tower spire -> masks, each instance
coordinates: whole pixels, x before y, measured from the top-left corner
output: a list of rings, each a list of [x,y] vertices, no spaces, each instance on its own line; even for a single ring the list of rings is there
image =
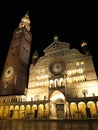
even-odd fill
[[[35,50],[32,56],[32,61],[33,65],[35,65],[37,61],[39,56],[37,50]]]
[[[82,40],[80,44],[82,49],[84,53],[84,54],[89,55],[90,55],[90,52],[88,48],[87,41],[83,40]]]
[[[30,24],[29,11],[27,11],[25,15],[21,20],[19,24],[19,28],[25,28],[29,31],[30,31],[30,27],[31,29]]]

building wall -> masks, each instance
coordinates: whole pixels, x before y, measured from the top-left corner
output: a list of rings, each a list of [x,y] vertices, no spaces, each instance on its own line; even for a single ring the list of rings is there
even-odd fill
[[[88,51],[84,53],[79,52],[77,49],[71,48],[69,43],[59,41],[57,35],[49,46],[43,50],[45,56],[42,56],[38,59],[30,64],[30,68],[28,68],[30,49],[30,45],[32,37],[30,31],[30,21],[27,13],[24,18],[20,21],[19,27],[14,33],[5,64],[0,86],[0,118],[3,119],[29,119],[27,118],[36,119],[81,119],[94,118],[98,118],[98,82],[93,62],[92,57]],[[5,70],[11,64],[15,69],[14,74],[9,77],[4,78],[4,74]],[[27,81],[28,69],[29,71],[28,82],[28,86],[26,86]],[[11,72],[9,69],[7,72],[8,76]],[[22,94],[18,91],[16,91],[17,89],[21,90]],[[13,88],[15,89],[13,94]]]

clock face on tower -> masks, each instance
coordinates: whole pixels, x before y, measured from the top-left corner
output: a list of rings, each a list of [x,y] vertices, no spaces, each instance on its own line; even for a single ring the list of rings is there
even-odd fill
[[[59,74],[63,72],[64,68],[64,66],[62,62],[55,62],[51,64],[50,67],[50,71],[55,74]]]
[[[13,75],[14,71],[14,67],[13,66],[9,66],[8,69],[7,67],[4,73],[4,77],[7,78],[11,77]]]

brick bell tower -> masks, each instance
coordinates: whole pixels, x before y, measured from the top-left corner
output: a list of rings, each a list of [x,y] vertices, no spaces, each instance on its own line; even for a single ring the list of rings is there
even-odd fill
[[[0,95],[19,95],[24,94],[25,89],[27,86],[28,71],[30,54],[31,45],[32,35],[30,31],[30,21],[28,11],[23,18],[21,20],[18,27],[14,32],[12,38],[8,52],[7,57],[5,62],[4,67],[1,78],[0,87]]]

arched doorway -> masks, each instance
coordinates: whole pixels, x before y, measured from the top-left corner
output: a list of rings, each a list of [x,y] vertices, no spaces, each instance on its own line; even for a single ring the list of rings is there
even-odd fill
[[[97,113],[95,103],[93,101],[89,101],[87,104],[87,108],[89,109],[88,117],[91,118],[96,118],[97,117]]]
[[[86,106],[85,102],[82,102],[82,101],[78,103],[79,115],[79,116],[81,119],[85,119],[86,117]]]
[[[64,95],[61,91],[60,91],[57,90],[53,92],[50,97],[50,103],[49,107],[50,105],[49,110],[49,118],[52,119],[61,119],[65,118],[66,108],[65,96]]]
[[[21,119],[23,119],[25,115],[25,106],[23,105],[20,106],[19,117]]]

